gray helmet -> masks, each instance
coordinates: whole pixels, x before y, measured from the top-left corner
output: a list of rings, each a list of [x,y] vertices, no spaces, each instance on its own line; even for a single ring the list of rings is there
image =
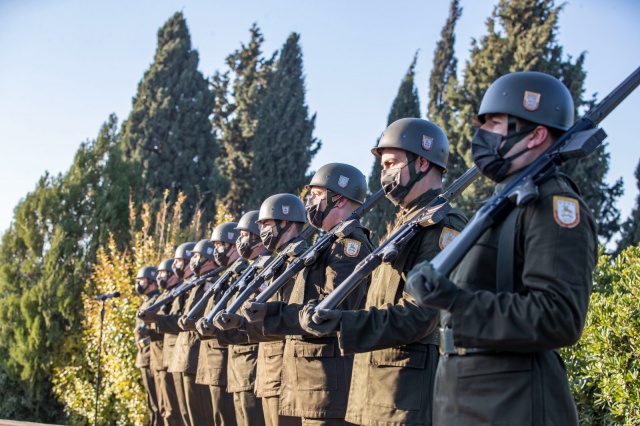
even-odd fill
[[[163,270],[172,272],[172,267],[174,260],[174,258],[168,258],[170,259],[166,259],[162,260],[157,268],[158,272]]]
[[[432,163],[440,166],[445,172],[446,170],[449,153],[449,146],[448,139],[442,129],[435,124],[424,119],[416,118],[403,118],[393,122],[385,129],[376,147],[372,149],[372,153],[377,157],[381,157],[381,148],[395,148],[404,150],[425,158]]]
[[[305,188],[316,186],[325,188],[336,194],[342,195],[352,200],[362,204],[366,195],[367,188],[365,176],[356,168],[350,165],[341,163],[330,163],[321,167],[314,175],[311,181]]]
[[[187,242],[178,246],[176,249],[174,256],[175,259],[181,258],[187,260],[191,259],[193,252],[193,250],[196,244],[195,242]]]
[[[556,78],[547,73],[531,72],[516,72],[505,75],[494,81],[484,94],[478,113],[478,119],[484,123],[484,115],[488,113],[497,113],[508,114],[538,124],[562,130],[568,130],[574,123],[574,105],[572,97],[566,86]]]
[[[306,222],[306,212],[303,200],[292,194],[283,193],[270,196],[263,202],[259,210],[258,223],[267,219],[284,220],[292,222]]]
[[[213,252],[214,254],[215,247],[212,241],[208,239],[203,239],[198,242],[193,249],[193,253],[199,253],[202,257],[210,260],[215,261]]]
[[[237,230],[242,231],[247,231],[251,233],[260,236],[260,228],[256,222],[259,216],[259,210],[253,210],[244,214],[241,218],[236,227]]]
[[[141,268],[140,268],[136,276],[136,279],[142,278],[146,278],[153,281],[156,281],[157,277],[158,269],[154,266],[146,266]]]
[[[234,244],[238,238],[240,234],[239,230],[237,228],[238,223],[234,222],[227,222],[219,225],[215,227],[212,233],[210,240],[214,242],[219,241],[227,243]]]

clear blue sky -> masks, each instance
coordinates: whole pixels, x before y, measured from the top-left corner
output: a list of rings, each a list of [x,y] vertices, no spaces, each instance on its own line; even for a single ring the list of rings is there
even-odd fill
[[[121,122],[127,118],[139,82],[153,60],[158,28],[180,9],[185,14],[193,45],[200,53],[200,69],[206,77],[225,69],[224,58],[248,39],[251,23],[257,22],[266,39],[265,54],[280,48],[291,31],[301,33],[309,111],[317,114],[315,135],[324,145],[312,164],[312,170],[332,161],[350,162],[368,176],[374,159],[369,151],[386,125],[387,116],[401,80],[418,49],[417,81],[424,116],[428,93],[428,81],[434,49],[449,10],[449,0],[285,1],[185,1],[152,0],[72,1],[0,0],[0,145],[3,161],[0,170],[0,233],[7,229],[13,218],[13,209],[46,171],[56,174],[68,170],[80,142],[95,138],[103,121],[114,111]],[[598,92],[600,100],[640,64],[640,2],[636,0],[570,0],[559,19],[559,41],[573,58],[586,50],[586,96]],[[624,177],[625,195],[618,205],[625,219],[629,215],[638,193],[633,173],[640,158],[639,128],[640,88],[601,124],[607,132],[611,161],[608,182]],[[463,14],[456,28],[459,73],[464,69],[472,38],[478,39],[486,34],[485,22],[497,0],[462,0]]]

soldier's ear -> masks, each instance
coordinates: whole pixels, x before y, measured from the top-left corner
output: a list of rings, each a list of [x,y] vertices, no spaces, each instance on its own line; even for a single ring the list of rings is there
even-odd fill
[[[550,134],[549,130],[544,126],[537,126],[530,134],[527,143],[527,148],[532,149],[537,147],[543,144],[549,138]]]
[[[418,167],[418,171],[421,172],[425,172],[428,168],[430,164],[430,163],[426,158],[419,156],[418,155],[416,162]]]

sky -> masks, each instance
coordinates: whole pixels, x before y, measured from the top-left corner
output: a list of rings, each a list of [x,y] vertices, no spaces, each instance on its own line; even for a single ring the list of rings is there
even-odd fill
[[[255,21],[265,37],[264,52],[268,56],[283,45],[291,31],[300,33],[306,80],[306,99],[310,114],[317,114],[314,136],[322,140],[322,148],[311,164],[312,171],[329,162],[347,162],[359,168],[368,178],[374,160],[369,152],[386,125],[390,107],[414,55],[418,51],[416,79],[424,117],[428,100],[428,82],[435,48],[449,10],[449,0],[361,0],[341,1],[247,0],[223,1],[117,0],[84,2],[76,0],[0,0],[0,146],[3,163],[0,169],[0,234],[11,226],[14,208],[34,187],[44,173],[66,173],[81,142],[95,139],[101,126],[112,112],[123,122],[129,114],[137,87],[155,54],[158,29],[178,10],[185,15],[193,46],[199,53],[199,70],[207,77],[226,70],[225,58],[249,39],[249,29]],[[640,2],[636,0],[569,0],[560,15],[558,39],[566,54],[574,58],[586,51],[586,97],[603,98],[640,65]],[[634,172],[640,158],[640,141],[637,122],[640,109],[640,89],[635,90],[600,126],[610,135],[606,141],[610,155],[609,184],[623,177],[625,193],[617,205],[626,220],[639,196]],[[456,26],[456,54],[461,79],[472,41],[486,35],[486,22],[498,0],[460,0],[464,11]]]

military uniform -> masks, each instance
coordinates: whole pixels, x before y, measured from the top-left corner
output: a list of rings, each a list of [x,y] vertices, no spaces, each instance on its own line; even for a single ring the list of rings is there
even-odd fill
[[[366,302],[367,310],[343,311],[340,324],[339,343],[344,354],[355,354],[347,412],[345,419],[350,422],[363,425],[430,425],[434,378],[438,359],[437,336],[438,312],[432,309],[418,307],[413,298],[403,291],[406,274],[418,262],[432,259],[465,226],[466,218],[454,209],[438,224],[422,229],[399,253],[393,264],[383,264],[374,271]],[[408,221],[442,191],[430,190],[415,200],[399,213],[397,227]]]
[[[162,335],[153,330],[147,329],[141,336],[140,327],[144,325],[143,321],[136,317],[135,322],[134,337],[138,348],[135,362],[135,366],[141,369],[141,374],[146,393],[146,399],[149,412],[150,420],[149,424],[154,426],[162,424],[159,407],[158,392],[154,375],[155,365],[151,366],[151,350],[154,343],[162,339]],[[153,304],[161,293],[157,289],[145,295],[147,296],[139,309],[144,310]]]
[[[322,419],[321,423],[325,424],[333,418],[340,424],[345,416],[353,363],[353,355],[340,355],[338,343],[337,333],[324,337],[311,336],[299,327],[298,314],[303,305],[312,300],[321,299],[333,291],[336,286],[352,273],[356,265],[375,249],[369,239],[367,230],[359,225],[350,235],[338,239],[321,256],[313,265],[305,267],[298,275],[288,304],[281,302],[267,302],[267,314],[264,320],[264,333],[268,335],[279,334],[286,334],[281,392],[280,397],[280,413],[284,415],[303,417],[307,425],[313,419]],[[362,306],[368,285],[361,284],[340,304],[339,309],[357,309]]]
[[[540,195],[535,202],[512,213],[516,215],[514,242],[512,290],[495,294],[498,274],[497,257],[502,232],[506,232],[506,220],[487,230],[465,256],[450,277],[458,286],[471,292],[457,298],[450,312],[443,315],[443,326],[451,329],[454,345],[472,352],[462,356],[441,356],[436,378],[434,424],[443,425],[483,424],[560,425],[578,424],[577,413],[567,381],[565,366],[556,349],[574,344],[580,337],[585,320],[592,283],[592,272],[597,260],[597,242],[596,225],[588,207],[580,197],[568,178],[557,175],[539,186]]]
[[[188,312],[191,306],[201,298],[205,290],[204,285],[200,285],[190,291],[182,309],[176,314],[165,316],[158,316],[156,322],[160,331],[171,331],[179,333],[176,340],[169,366],[168,371],[172,373],[180,373],[184,390],[184,398],[188,412],[188,421],[191,426],[213,423],[211,399],[208,387],[196,383],[196,376],[198,364],[198,358],[200,347],[200,339],[196,331],[191,330],[185,331],[180,327],[178,322],[183,313]],[[180,301],[176,298],[174,305],[180,305]],[[175,374],[173,379],[178,380]],[[172,306],[172,313],[175,311]]]

